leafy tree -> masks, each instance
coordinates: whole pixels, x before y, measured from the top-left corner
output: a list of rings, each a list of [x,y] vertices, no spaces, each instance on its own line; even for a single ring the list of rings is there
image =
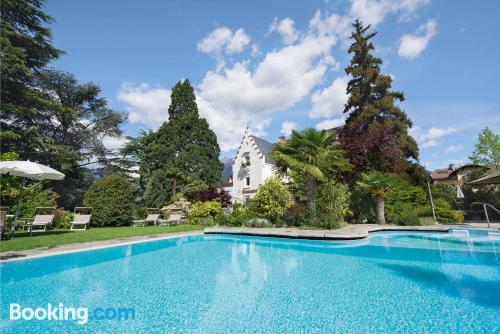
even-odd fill
[[[51,104],[51,99],[38,89],[35,83],[38,73],[43,70],[48,63],[58,57],[63,52],[52,46],[52,34],[46,26],[54,20],[42,11],[42,0],[3,0],[1,6],[1,18],[0,57],[2,102],[0,108],[0,139],[2,152],[11,151],[19,152],[22,159],[27,148],[36,148],[44,144],[47,139],[39,131],[38,122],[44,119],[45,115],[41,111],[46,105]]]
[[[349,188],[347,184],[338,183],[333,180],[329,180],[321,185],[317,190],[315,194],[314,216],[312,220],[312,224],[328,229],[340,227],[346,216],[350,215],[349,204],[349,199],[350,195]]]
[[[361,178],[356,185],[358,189],[363,190],[368,193],[372,195],[375,199],[376,204],[377,220],[378,224],[385,224],[385,214],[384,203],[386,194],[388,193],[397,182],[400,182],[400,178],[394,174],[379,172],[381,171],[370,171],[370,172],[361,174]]]
[[[305,183],[308,206],[312,206],[314,194],[319,184],[337,176],[342,172],[348,171],[350,167],[348,160],[344,156],[344,152],[340,146],[334,143],[334,134],[329,134],[325,131],[318,131],[312,128],[308,128],[300,132],[293,130],[290,139],[275,146],[272,153],[276,160],[277,164],[277,172],[283,176],[291,171],[295,172],[294,177],[301,179],[296,181]]]
[[[257,193],[251,202],[252,209],[257,213],[263,217],[274,223],[283,218],[284,215],[288,208],[293,205],[293,198],[287,187],[278,179],[269,179],[260,185]]]
[[[347,90],[349,98],[345,106],[344,112],[349,114],[344,129],[340,132],[340,137],[349,158],[357,171],[369,170],[373,169],[392,172],[405,170],[409,158],[418,159],[418,150],[416,142],[408,133],[408,129],[413,125],[407,114],[394,104],[398,101],[404,101],[404,93],[391,90],[392,80],[390,76],[381,74],[380,68],[382,60],[372,55],[374,48],[371,40],[377,33],[369,32],[370,26],[365,26],[357,19],[353,25],[354,31],[351,36],[354,41],[348,51],[352,56],[350,64],[344,71],[353,78],[348,82]]]
[[[219,188],[214,186],[211,186],[207,189],[203,190],[197,194],[198,198],[198,200],[203,202],[210,201],[216,201],[220,202],[222,207],[224,208],[228,208],[231,204],[231,197],[228,191],[224,190],[223,188]]]
[[[496,171],[500,171],[500,135],[494,133],[490,128],[486,127],[480,134],[478,139],[478,143],[475,144],[475,148],[472,154],[469,158],[473,163],[483,165],[492,165]]]
[[[63,181],[46,183],[50,187],[65,196],[59,196],[58,203],[69,208],[81,202],[83,192],[91,183],[94,177],[86,165],[97,162],[101,165],[109,161],[110,155],[102,143],[104,136],[120,136],[119,126],[124,118],[121,114],[108,109],[105,98],[99,97],[100,89],[94,84],[79,84],[71,74],[47,69],[47,65],[63,52],[53,46],[51,32],[47,26],[53,19],[42,11],[43,1],[37,0],[4,0],[1,7],[1,79],[2,101],[0,113],[1,141],[0,147],[2,151],[16,151],[21,159],[30,159],[50,166],[63,172],[66,176]]]
[[[81,84],[70,73],[51,70],[42,72],[36,80],[37,87],[50,101],[41,112],[45,117],[38,121],[37,128],[38,133],[47,139],[46,144],[40,147],[25,147],[24,157],[46,164],[66,174],[65,180],[48,183],[58,193],[64,194],[59,200],[62,205],[68,207],[74,206],[81,201],[84,190],[90,186],[93,178],[86,166],[98,163],[102,168],[110,162],[113,155],[103,144],[103,140],[106,136],[111,137],[117,137],[121,136],[120,124],[125,120],[124,114],[109,109],[106,99],[99,96],[100,88],[93,83]]]
[[[128,225],[132,222],[135,204],[134,203],[133,191],[127,180],[119,176],[106,176],[95,182],[88,190],[85,194],[84,201],[84,205],[92,208],[92,225],[100,227],[111,226],[121,226]]]
[[[157,201],[169,198],[185,188],[189,183],[195,180],[199,180],[209,185],[216,185],[220,183],[220,177],[223,166],[219,159],[220,151],[215,133],[210,129],[206,120],[199,117],[194,91],[188,79],[179,82],[172,88],[171,103],[169,110],[169,121],[164,123],[157,132],[148,134],[145,143],[144,148],[140,155],[141,182],[145,185],[145,199],[148,204],[153,199]]]

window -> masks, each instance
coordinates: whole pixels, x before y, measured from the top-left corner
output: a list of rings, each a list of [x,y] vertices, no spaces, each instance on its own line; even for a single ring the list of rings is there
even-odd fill
[[[250,154],[249,152],[245,152],[244,154],[243,152],[242,161],[242,165],[246,165],[244,166],[250,165]]]
[[[250,201],[250,195],[245,195],[244,198],[244,203],[248,201],[249,199]]]
[[[246,177],[245,178],[245,186],[248,187],[250,186],[250,177],[248,176]]]

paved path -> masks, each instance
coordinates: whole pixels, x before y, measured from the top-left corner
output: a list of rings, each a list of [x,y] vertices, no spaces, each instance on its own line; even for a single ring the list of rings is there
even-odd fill
[[[204,234],[223,234],[244,235],[261,236],[304,239],[341,240],[350,240],[366,238],[370,232],[381,231],[424,231],[447,232],[451,226],[436,225],[424,226],[400,226],[388,225],[366,224],[354,224],[346,227],[334,230],[307,230],[296,228],[245,228],[241,227],[225,228],[208,228],[204,230]]]
[[[6,262],[30,258],[42,257],[67,253],[71,253],[80,251],[118,246],[143,242],[165,239],[182,236],[202,234],[202,231],[193,231],[191,232],[182,232],[163,234],[159,234],[144,236],[137,236],[91,242],[67,244],[55,246],[38,248],[26,250],[18,251],[0,252],[0,262]],[[86,233],[84,232],[74,232],[77,233]]]

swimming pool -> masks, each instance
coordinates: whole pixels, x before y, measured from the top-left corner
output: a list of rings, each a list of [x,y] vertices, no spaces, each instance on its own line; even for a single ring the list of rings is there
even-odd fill
[[[152,333],[156,332],[241,333],[322,333],[327,332],[358,333],[418,332],[495,333],[500,327],[500,241],[476,244],[445,241],[435,237],[447,234],[390,232],[372,234],[369,239],[347,242],[315,241],[221,235],[200,235],[176,238],[1,264],[1,332],[53,332],[81,332]],[[80,326],[76,321],[34,320],[8,321],[10,302],[33,308],[44,307],[48,304],[78,307],[86,307],[90,310],[126,307],[134,310],[135,319],[121,320],[114,319],[100,320],[93,319]]]

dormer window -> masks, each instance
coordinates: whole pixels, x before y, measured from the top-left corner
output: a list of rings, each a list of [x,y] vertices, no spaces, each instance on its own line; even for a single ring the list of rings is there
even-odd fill
[[[245,152],[244,154],[243,152],[242,161],[242,165],[245,166],[249,166],[250,164],[250,152]]]

